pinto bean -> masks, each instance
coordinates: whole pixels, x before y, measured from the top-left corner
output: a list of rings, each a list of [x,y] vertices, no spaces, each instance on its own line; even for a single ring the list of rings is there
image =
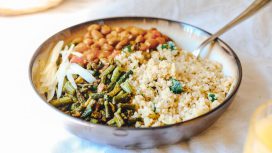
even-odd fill
[[[116,31],[118,33],[122,32],[124,29],[125,28],[119,27],[113,27],[113,31]]]
[[[86,33],[84,36],[84,38],[91,38],[91,34],[90,33]]]
[[[114,47],[113,47],[110,45],[105,43],[104,45],[103,43],[102,50],[107,51],[111,51],[109,52],[113,51]]]
[[[98,44],[101,46],[107,42],[108,41],[104,38],[100,38],[98,41]]]
[[[99,58],[104,58],[108,57],[111,53],[110,51],[104,51],[99,54]]]
[[[107,25],[102,25],[101,29],[101,33],[105,35],[111,32],[111,28]]]
[[[100,30],[101,29],[101,25],[95,24],[90,25],[87,29],[89,31],[96,30]]]
[[[142,43],[141,42],[139,49],[139,50],[144,51],[148,49],[148,46],[146,44]]]
[[[90,46],[94,43],[93,39],[89,38],[86,38],[82,41],[89,46]]]
[[[160,44],[164,44],[166,41],[164,37],[157,37],[156,39],[159,43]]]
[[[135,27],[131,26],[133,27],[129,27],[127,28],[131,34],[135,36],[140,35],[142,35],[144,32],[144,30],[140,28]]]
[[[73,39],[72,42],[73,44],[77,44],[81,42],[82,42],[82,37],[77,37]]]
[[[96,40],[100,40],[98,39],[103,38],[103,36],[98,30],[92,30],[91,33],[92,38]]]
[[[145,41],[144,37],[142,35],[138,35],[135,40],[136,43],[141,43]]]
[[[81,52],[81,53],[89,49],[87,45],[84,43],[79,43],[77,46],[76,44],[75,51]]]
[[[95,44],[91,45],[91,49],[99,49],[97,50],[101,49],[101,47],[99,43],[93,43]]]
[[[119,36],[118,35],[118,32],[114,31],[113,30],[110,34],[115,37]]]
[[[155,49],[159,44],[159,42],[155,39],[149,39],[145,41],[145,44],[151,49]]]
[[[83,58],[84,56],[87,60],[88,61],[92,61],[97,58],[100,52],[100,50],[95,48],[93,48],[83,53]]]
[[[152,35],[153,33],[153,38],[161,37],[162,36],[160,32],[158,30],[154,29],[152,30],[151,31]]]
[[[115,37],[111,37],[113,38],[110,38],[107,40],[110,45],[114,46],[120,41]]]
[[[129,40],[127,38],[122,40],[116,45],[115,49],[116,48],[118,50],[122,49],[124,46],[128,44]]]
[[[121,40],[129,37],[129,32],[127,31],[122,31],[119,35]]]
[[[145,39],[152,39],[153,36],[151,32],[147,32],[144,36]]]

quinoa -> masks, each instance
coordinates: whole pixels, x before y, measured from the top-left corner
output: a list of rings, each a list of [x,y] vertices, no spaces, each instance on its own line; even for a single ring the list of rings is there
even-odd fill
[[[196,58],[190,53],[177,48],[172,49],[166,48],[162,48],[160,44],[155,51],[136,51],[130,54],[123,52],[114,58],[122,68],[133,70],[134,74],[129,78],[129,82],[134,88],[135,95],[132,99],[132,103],[137,106],[137,110],[133,115],[134,118],[141,117],[144,122],[137,122],[135,126],[138,127],[150,127],[161,126],[189,120],[210,111],[222,103],[230,89],[233,79],[224,75],[222,71],[222,66],[217,62],[205,59]],[[179,94],[173,93],[169,88],[172,84],[171,78],[173,78],[180,82],[182,87],[182,92]]]

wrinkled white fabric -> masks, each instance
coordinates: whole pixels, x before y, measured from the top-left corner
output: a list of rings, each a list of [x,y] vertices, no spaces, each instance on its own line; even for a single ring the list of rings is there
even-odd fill
[[[221,38],[229,44],[237,53],[241,61],[243,68],[243,78],[241,86],[236,98],[230,107],[216,123],[212,125],[209,129],[185,142],[181,142],[177,144],[156,148],[144,150],[124,150],[104,145],[95,144],[71,135],[59,126],[54,120],[55,116],[45,110],[40,100],[35,94],[29,82],[28,75],[28,66],[31,57],[36,48],[47,38],[58,31],[66,27],[91,19],[112,16],[152,16],[168,18],[183,21],[197,26],[213,33],[229,21],[251,3],[251,0],[229,0],[227,1],[217,0],[112,0],[67,0],[59,7],[42,13],[16,17],[0,17],[0,42],[1,46],[0,50],[1,54],[0,67],[1,71],[0,80],[1,105],[0,116],[0,139],[1,145],[0,152],[33,152],[46,153],[50,152],[57,153],[126,153],[162,153],[166,152],[173,153],[241,153],[248,129],[250,116],[258,105],[272,98],[272,22],[271,18],[272,10],[272,4],[264,9],[255,16],[236,27],[222,36]]]

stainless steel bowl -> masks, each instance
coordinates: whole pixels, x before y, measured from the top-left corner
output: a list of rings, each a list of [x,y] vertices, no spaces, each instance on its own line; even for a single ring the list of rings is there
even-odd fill
[[[111,25],[125,26],[132,25],[146,28],[155,27],[170,37],[182,48],[189,51],[193,50],[194,48],[210,35],[210,33],[191,25],[177,21],[170,20],[166,19],[145,17],[117,17],[113,18],[108,18],[93,20],[70,27],[59,32],[46,40],[36,51],[31,60],[29,68],[29,76],[35,91],[43,99],[38,103],[42,103],[47,108],[49,112],[54,112],[57,118],[62,122],[65,128],[73,134],[94,142],[111,145],[123,148],[149,148],[161,145],[172,144],[185,140],[202,132],[214,123],[230,105],[239,88],[242,77],[242,70],[240,62],[237,56],[229,46],[218,38],[213,46],[208,46],[201,54],[202,58],[208,58],[211,60],[217,61],[223,65],[223,72],[227,75],[234,77],[234,82],[229,93],[223,103],[214,109],[207,113],[192,119],[179,123],[162,127],[140,128],[129,128],[125,127],[121,128],[111,127],[104,125],[90,123],[67,115],[57,109],[46,102],[45,97],[38,92],[37,85],[39,78],[39,71],[42,69],[50,51],[57,41],[62,40],[66,40],[82,32],[83,29],[90,24],[95,23],[105,23]]]

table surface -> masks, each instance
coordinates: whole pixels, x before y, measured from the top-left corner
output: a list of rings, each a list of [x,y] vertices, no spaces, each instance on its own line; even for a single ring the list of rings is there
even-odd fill
[[[238,153],[242,152],[244,142],[246,137],[250,116],[258,105],[272,98],[272,22],[271,17],[272,9],[271,5],[264,9],[255,16],[236,27],[222,36],[221,38],[229,44],[237,53],[241,61],[243,69],[243,80],[239,91],[234,102],[218,121],[207,130],[186,142],[181,142],[175,145],[167,146],[144,150],[123,150],[104,145],[98,145],[76,137],[70,134],[60,127],[54,120],[54,116],[49,116],[46,110],[39,104],[41,100],[36,95],[31,87],[28,76],[28,66],[32,55],[37,47],[46,39],[53,34],[62,29],[75,24],[92,19],[111,16],[123,16],[130,15],[163,17],[183,21],[197,26],[211,32],[214,32],[228,22],[252,2],[249,0],[230,0],[226,1],[218,0],[211,0],[207,1],[201,0],[150,0],[146,1],[142,0],[67,0],[60,7],[41,13],[30,15],[11,17],[0,17],[0,38],[1,46],[0,50],[1,54],[0,67],[1,72],[0,79],[0,93],[1,97],[0,112],[0,132],[1,152],[39,152],[68,153],[77,152],[81,153],[90,152],[127,152],[132,153],[139,152],[150,153],[154,152],[209,153]]]

